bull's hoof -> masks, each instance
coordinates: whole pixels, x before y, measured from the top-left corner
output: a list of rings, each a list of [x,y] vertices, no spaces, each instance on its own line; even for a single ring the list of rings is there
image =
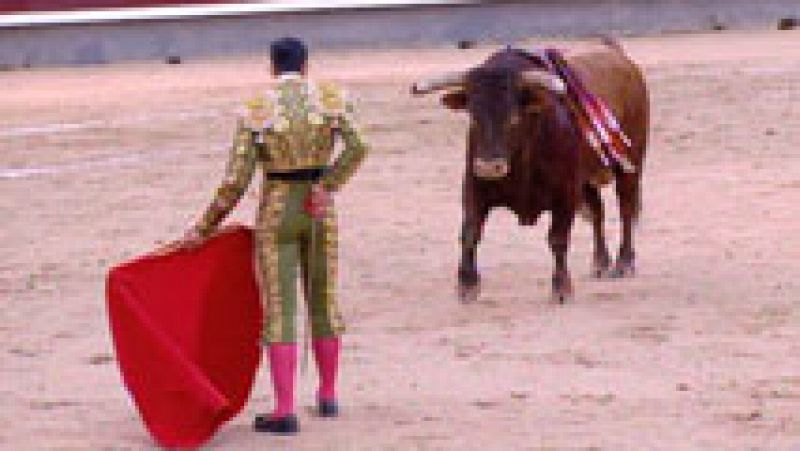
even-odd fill
[[[608,252],[599,252],[595,251],[594,257],[592,260],[592,276],[597,279],[601,279],[608,276],[611,269],[611,257],[608,256]]]
[[[459,284],[457,288],[459,300],[462,303],[466,304],[475,302],[478,300],[480,291],[480,285],[478,284],[467,285],[463,284]]]
[[[563,305],[573,300],[574,296],[573,292],[571,291],[554,291],[551,296],[553,302],[558,304]]]
[[[592,277],[599,279],[605,278],[610,275],[611,269],[611,264],[609,260],[601,261],[603,260],[594,260],[592,266],[591,273]]]
[[[474,268],[463,269],[463,266],[459,268],[457,276],[458,278],[458,285],[457,289],[459,300],[463,303],[470,303],[478,300],[480,288],[480,275],[476,269]]]
[[[566,274],[558,274],[553,277],[553,288],[552,297],[553,301],[563,305],[564,304],[572,299],[573,295],[573,289],[570,277]]]
[[[620,278],[633,277],[635,274],[635,270],[633,262],[626,262],[618,261],[614,268],[609,272],[610,277],[615,278]]]

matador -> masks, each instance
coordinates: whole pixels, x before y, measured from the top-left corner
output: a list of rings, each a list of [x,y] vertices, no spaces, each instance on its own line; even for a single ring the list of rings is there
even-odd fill
[[[340,336],[344,328],[336,298],[337,258],[337,225],[330,194],[338,191],[357,169],[368,151],[353,120],[353,107],[341,89],[329,83],[314,83],[306,77],[307,49],[303,42],[294,38],[283,38],[272,43],[271,50],[272,71],[275,78],[274,86],[249,101],[240,115],[224,178],[208,208],[183,241],[187,246],[196,245],[211,234],[242,197],[259,165],[264,172],[255,228],[256,262],[265,314],[263,332],[275,397],[275,407],[271,414],[257,416],[253,427],[258,431],[285,434],[295,434],[299,429],[295,408],[294,391],[298,354],[296,323],[298,269],[302,278],[312,339],[312,347],[320,378],[317,401],[319,415],[329,417],[338,416],[336,383],[341,345]],[[337,136],[343,144],[342,150],[332,163]]]

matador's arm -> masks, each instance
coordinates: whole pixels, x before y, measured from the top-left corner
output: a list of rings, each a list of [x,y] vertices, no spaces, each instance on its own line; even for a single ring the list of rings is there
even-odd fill
[[[199,235],[204,238],[210,235],[239,201],[249,185],[254,173],[256,162],[256,148],[251,130],[244,126],[241,119],[238,124],[236,134],[230,152],[224,178],[217,190],[214,197],[195,227]]]
[[[334,192],[339,190],[350,178],[358,168],[368,152],[368,147],[362,139],[361,133],[357,130],[352,118],[353,106],[350,102],[345,102],[344,111],[337,116],[338,129],[344,145],[344,149],[333,164],[330,171],[322,180],[322,185],[329,191]]]

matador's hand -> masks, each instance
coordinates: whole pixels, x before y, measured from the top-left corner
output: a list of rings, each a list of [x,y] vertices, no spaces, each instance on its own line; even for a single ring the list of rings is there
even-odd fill
[[[304,203],[304,211],[315,220],[321,220],[327,215],[328,211],[331,207],[332,201],[332,196],[323,186],[316,184],[311,187],[311,191],[306,199]]]
[[[193,227],[187,231],[181,239],[177,241],[177,247],[181,249],[191,250],[196,248],[202,245],[205,240],[197,229]]]

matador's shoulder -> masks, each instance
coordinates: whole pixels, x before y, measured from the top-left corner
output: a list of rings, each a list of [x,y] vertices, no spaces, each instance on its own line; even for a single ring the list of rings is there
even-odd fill
[[[331,117],[346,118],[351,119],[354,115],[354,103],[347,90],[335,83],[330,81],[319,81],[314,83],[310,93],[312,98],[312,102],[314,102],[322,114]]]
[[[316,92],[318,97],[318,101],[322,111],[327,114],[334,116],[343,116],[348,114],[352,109],[352,102],[346,90],[336,83],[329,81],[320,81],[316,83]]]
[[[278,94],[274,90],[270,89],[263,92],[252,96],[243,102],[237,113],[237,120],[241,127],[247,128],[253,130],[258,130],[272,127],[281,114],[281,107]]]

